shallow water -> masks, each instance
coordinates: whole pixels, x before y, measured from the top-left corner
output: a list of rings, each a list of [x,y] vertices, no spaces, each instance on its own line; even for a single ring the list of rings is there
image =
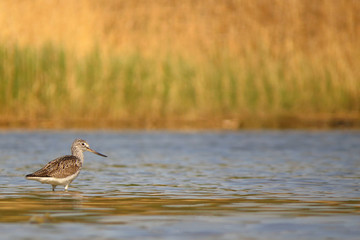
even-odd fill
[[[1,131],[0,136],[0,225],[1,239],[196,239],[358,239],[360,235],[360,131],[255,131],[233,132],[166,132],[54,131]],[[67,193],[59,185],[54,193],[49,185],[27,180],[23,176],[36,170],[52,159],[69,153],[72,141],[78,137],[85,138],[94,149],[109,156],[105,158],[86,152],[84,167],[80,175],[70,186]]]

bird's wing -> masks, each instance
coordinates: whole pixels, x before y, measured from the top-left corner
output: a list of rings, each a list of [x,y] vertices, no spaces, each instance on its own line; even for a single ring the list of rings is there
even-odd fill
[[[77,157],[69,155],[52,160],[46,165],[42,168],[35,172],[31,174],[27,175],[27,177],[48,177],[63,178],[74,174],[78,171],[81,166],[82,165],[80,161]]]

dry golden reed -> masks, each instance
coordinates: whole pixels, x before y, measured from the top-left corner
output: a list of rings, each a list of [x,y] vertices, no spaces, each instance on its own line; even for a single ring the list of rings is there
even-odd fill
[[[0,120],[3,125],[16,121],[20,125],[60,126],[64,127],[87,121],[89,126],[179,127],[185,126],[206,127],[293,127],[311,125],[315,122],[329,126],[341,124],[359,124],[360,112],[360,53],[360,0],[223,0],[184,0],[180,1],[158,0],[103,0],[54,1],[40,0],[2,0],[0,4],[0,108]]]

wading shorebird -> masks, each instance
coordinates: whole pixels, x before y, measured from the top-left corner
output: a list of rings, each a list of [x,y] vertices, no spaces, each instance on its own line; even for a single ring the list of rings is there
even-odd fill
[[[79,174],[83,164],[84,158],[83,152],[88,151],[94,153],[103,157],[107,157],[106,155],[102,154],[91,149],[86,141],[82,139],[77,139],[72,143],[71,150],[71,155],[62,156],[51,161],[46,165],[42,168],[33,173],[26,175],[26,179],[39,181],[39,182],[52,185],[52,189],[54,192],[57,185],[61,185],[65,186],[65,191],[67,191],[69,185]]]

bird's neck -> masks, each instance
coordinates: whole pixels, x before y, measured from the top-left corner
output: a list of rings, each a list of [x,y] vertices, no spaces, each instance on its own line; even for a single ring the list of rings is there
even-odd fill
[[[72,155],[80,159],[81,161],[82,164],[84,160],[84,158],[83,151],[78,148],[72,147],[71,150]]]

